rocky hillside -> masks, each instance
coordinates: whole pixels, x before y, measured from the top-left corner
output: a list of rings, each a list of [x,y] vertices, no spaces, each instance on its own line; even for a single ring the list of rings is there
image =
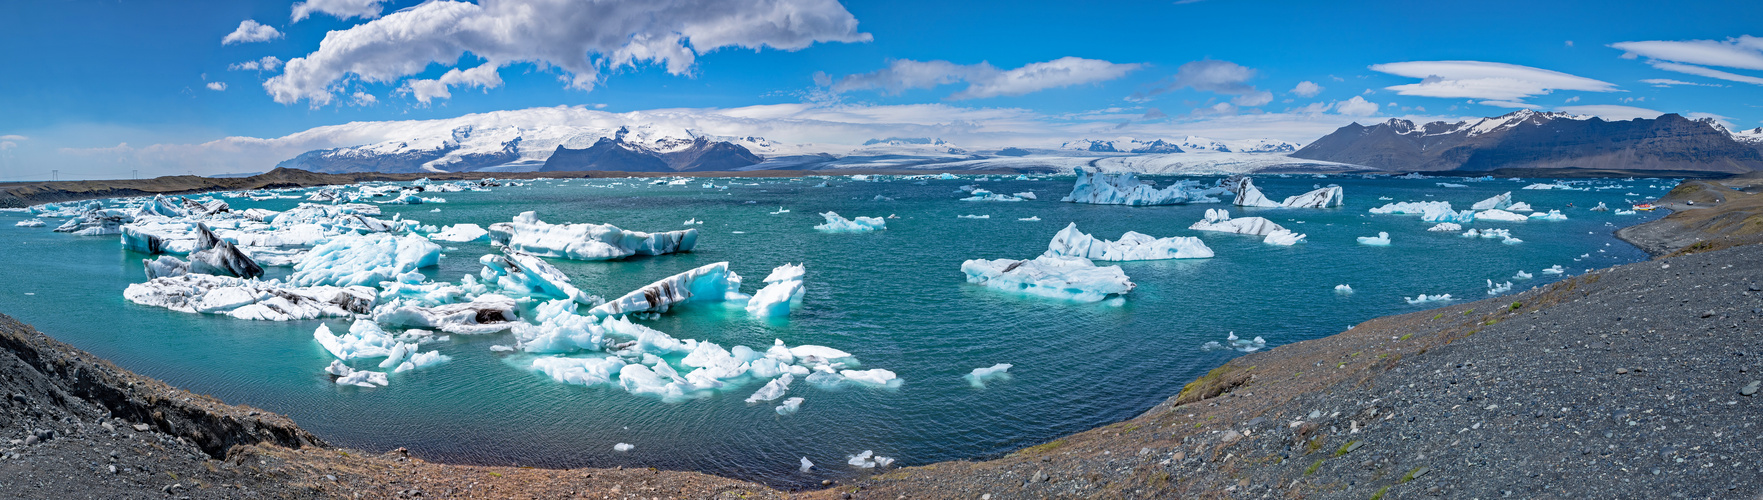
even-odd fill
[[[566,171],[591,171],[666,172],[699,171],[731,171],[759,163],[765,160],[740,145],[725,141],[712,141],[704,137],[666,141],[648,145],[627,141],[623,128],[613,137],[600,139],[586,149],[571,149],[560,145],[544,163],[541,172]]]
[[[1598,118],[1522,110],[1502,116],[1454,123],[1438,122],[1419,124],[1397,118],[1368,127],[1355,123],[1344,127],[1292,153],[1292,157],[1358,164],[1394,171],[1482,171],[1505,168],[1565,168],[1706,171],[1740,173],[1763,170],[1763,149],[1740,141],[1711,119],[1692,120],[1670,113],[1651,120],[1607,121]]]

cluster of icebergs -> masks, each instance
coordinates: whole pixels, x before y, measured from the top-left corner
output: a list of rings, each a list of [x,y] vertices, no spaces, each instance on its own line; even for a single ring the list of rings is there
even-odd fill
[[[1198,181],[1183,180],[1161,189],[1141,181],[1131,172],[1110,174],[1092,173],[1086,169],[1075,169],[1077,178],[1072,192],[1061,201],[1066,202],[1139,206],[1169,205],[1193,203],[1219,203],[1219,199],[1214,196],[1228,192],[1221,188],[1205,188]]]

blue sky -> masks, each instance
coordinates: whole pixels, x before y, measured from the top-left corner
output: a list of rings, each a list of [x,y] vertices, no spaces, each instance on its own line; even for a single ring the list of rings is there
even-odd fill
[[[1403,117],[1437,119],[1498,115],[1522,106],[1625,118],[1659,112],[1712,116],[1743,129],[1763,124],[1763,41],[1753,39],[1763,2],[1282,2],[1223,0],[1102,3],[780,0],[597,2],[589,13],[580,1],[508,0],[475,4],[314,0],[305,18],[294,22],[295,2],[35,2],[10,4],[0,23],[0,143],[0,181],[34,177],[56,164],[70,174],[100,176],[123,168],[78,149],[206,144],[225,137],[276,138],[314,128],[352,122],[438,119],[483,112],[566,105],[621,112],[677,108],[720,110],[787,104],[856,111],[877,126],[938,120],[1011,120],[997,129],[1046,128],[1037,138],[1109,134],[1151,138],[1188,133],[1226,139],[1266,137],[1305,142],[1347,122]],[[434,19],[506,20],[517,7],[539,11],[539,24],[507,33],[451,35],[459,26],[436,25]],[[204,152],[186,147],[128,167],[179,174],[179,154],[199,158]],[[371,46],[365,51],[327,53],[320,43],[331,32]],[[444,7],[454,14],[407,25],[399,9],[437,13]],[[766,8],[812,19],[779,29]],[[377,38],[369,31],[391,27],[420,32],[409,39]],[[295,71],[278,63],[326,58],[328,67]],[[273,56],[275,70],[229,69]],[[639,45],[627,65],[610,52]],[[677,43],[632,44],[628,41],[680,37]],[[300,83],[265,88],[276,77]],[[423,81],[451,96],[418,90]],[[254,31],[240,28],[247,19],[265,26]]]

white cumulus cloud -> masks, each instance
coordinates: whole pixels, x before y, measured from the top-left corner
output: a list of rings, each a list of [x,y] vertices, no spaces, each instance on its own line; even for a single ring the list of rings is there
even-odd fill
[[[280,58],[273,56],[266,56],[260,59],[231,64],[228,68],[232,70],[267,71],[275,71],[284,63]]]
[[[378,17],[384,8],[380,5],[388,0],[309,0],[302,2],[297,2],[292,5],[291,22],[299,22],[314,13],[323,13],[345,20],[353,18],[373,19]]]
[[[896,93],[909,89],[933,87],[961,82],[968,83],[968,87],[952,95],[949,99],[963,99],[1021,95],[1038,91],[1075,85],[1101,82],[1118,78],[1138,68],[1139,64],[1120,64],[1102,60],[1066,57],[1049,61],[1033,63],[1012,70],[1001,70],[986,62],[970,65],[962,65],[944,61],[894,60],[887,68],[868,73],[844,76],[835,83],[826,78],[816,79],[830,84],[833,91],[838,92],[871,89],[879,89],[888,93]]]
[[[223,37],[222,44],[227,45],[238,43],[262,42],[282,37],[282,33],[273,27],[260,24],[253,20],[248,19],[241,22],[236,30]]]
[[[205,85],[208,89],[218,91],[222,91],[226,90],[227,86],[226,82],[209,82]]]
[[[1323,89],[1323,87],[1311,81],[1302,81],[1297,84],[1289,93],[1305,97],[1313,97],[1319,94]]]
[[[1402,95],[1451,98],[1463,98],[1513,102],[1559,90],[1569,90],[1599,92],[1612,92],[1617,90],[1615,84],[1555,71],[1512,64],[1477,61],[1412,61],[1372,65],[1371,70],[1405,77],[1422,79],[1422,82],[1385,87]]]
[[[1334,103],[1333,107],[1337,113],[1344,115],[1355,116],[1369,116],[1378,112],[1379,108],[1378,104],[1367,100],[1360,96],[1355,96],[1348,100]]]
[[[432,62],[451,66],[467,52],[483,59],[491,69],[519,62],[559,70],[571,89],[592,90],[604,70],[648,64],[662,65],[670,74],[689,75],[698,56],[723,48],[798,50],[817,42],[868,42],[872,35],[857,31],[857,19],[835,0],[661,0],[641,2],[552,0],[484,0],[480,3],[443,0],[424,3],[350,28],[328,33],[314,53],[287,61],[284,73],[265,82],[264,87],[277,102],[290,104],[305,100],[315,106],[330,103],[340,82],[353,78],[368,82],[389,83],[423,72]]]
[[[352,94],[351,104],[357,106],[372,106],[378,103],[377,97],[371,94],[361,91],[357,91]]]
[[[409,79],[397,92],[401,94],[409,94],[426,105],[434,99],[444,99],[451,98],[450,88],[455,86],[478,87],[486,90],[499,87],[503,82],[493,65],[486,64],[462,71],[456,68],[450,70],[437,79]]]

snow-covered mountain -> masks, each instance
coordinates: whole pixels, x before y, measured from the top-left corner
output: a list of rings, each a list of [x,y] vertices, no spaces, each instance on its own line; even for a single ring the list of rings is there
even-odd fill
[[[1748,130],[1742,130],[1731,133],[1734,139],[1739,142],[1759,147],[1763,147],[1763,127],[1759,127]]]
[[[548,125],[532,126],[467,124],[442,132],[414,127],[410,137],[357,146],[309,151],[276,166],[328,173],[377,172],[450,172],[479,170],[515,164],[543,165],[559,148],[586,149],[605,139],[640,147],[656,154],[668,154],[687,150],[703,140],[713,144],[725,143],[759,155],[776,153],[780,146],[762,137],[734,137],[703,134],[689,129],[651,124],[611,127],[568,125]]]
[[[646,141],[635,139],[629,128],[620,128],[611,138],[601,138],[588,148],[574,149],[560,145],[546,160],[540,171],[585,171],[592,170],[662,172],[676,171],[730,171],[761,163],[763,159],[742,145],[723,140],[713,140],[705,135],[688,138],[663,136]],[[769,144],[758,138],[744,138],[743,142]]]
[[[1298,144],[1272,139],[1216,140],[1195,136],[1188,136],[1176,142],[1166,141],[1162,139],[1146,140],[1129,137],[1124,137],[1113,139],[1083,139],[1064,143],[1059,149],[1103,153],[1158,154],[1189,152],[1239,153],[1289,153],[1298,149]]]

